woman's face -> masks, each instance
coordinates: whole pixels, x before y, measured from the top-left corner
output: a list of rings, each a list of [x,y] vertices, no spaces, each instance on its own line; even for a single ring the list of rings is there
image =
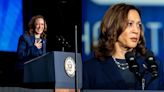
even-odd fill
[[[42,34],[44,29],[44,24],[45,26],[44,21],[44,19],[42,18],[38,18],[37,20],[36,18],[35,25],[35,33],[38,34]]]
[[[130,10],[128,13],[128,24],[125,30],[123,30],[123,31],[119,37],[118,38],[118,44],[123,47],[128,48],[134,48],[136,47],[138,42],[139,42],[141,30],[141,20],[139,14],[136,10]]]

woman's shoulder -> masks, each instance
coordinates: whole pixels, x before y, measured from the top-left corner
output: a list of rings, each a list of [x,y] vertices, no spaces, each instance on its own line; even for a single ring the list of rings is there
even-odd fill
[[[20,35],[19,39],[21,40],[25,40],[27,38],[27,34],[22,33],[24,34]]]
[[[22,37],[27,40],[30,40],[35,38],[34,35],[31,35],[27,33],[23,33],[25,34],[22,34]]]
[[[100,61],[99,59],[95,57],[92,57],[87,60],[83,62],[86,64],[92,64],[93,62],[93,64]]]
[[[31,36],[29,34],[25,33],[24,33],[19,37],[26,39],[27,39]]]
[[[91,66],[91,65],[93,66],[96,65],[94,66],[99,65],[101,65],[99,64],[105,63],[112,60],[112,57],[109,57],[103,60],[102,58],[102,60],[99,58],[93,57],[89,59],[85,61],[84,60],[84,65]]]
[[[21,35],[19,39],[22,41],[28,42],[26,43],[32,45],[32,44],[34,37],[29,35],[25,33]]]
[[[103,61],[100,60],[100,59],[93,57],[88,60],[84,62],[83,63],[83,71],[86,72],[90,72],[92,74],[99,74],[95,72],[101,71],[101,68],[104,67],[105,64],[105,66],[109,64],[106,63],[108,63],[113,59],[109,58],[107,60]]]
[[[92,72],[92,74],[95,70],[99,69],[100,65],[98,60],[96,59],[98,58],[93,57],[83,62],[83,71],[86,72]]]

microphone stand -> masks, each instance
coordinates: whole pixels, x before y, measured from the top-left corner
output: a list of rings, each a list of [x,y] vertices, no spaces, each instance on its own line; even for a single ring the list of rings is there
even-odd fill
[[[144,90],[145,90],[146,86],[146,79],[145,81],[144,77],[146,70],[144,66],[144,70],[141,74],[139,71],[136,71],[132,72],[136,75],[135,76],[139,81],[140,86],[141,84],[141,89]]]
[[[152,75],[151,79],[146,83],[146,80],[144,78],[145,75],[147,70],[147,66],[144,64],[143,63],[144,71],[140,74],[142,75],[137,75],[136,73],[136,75],[139,80],[140,81],[141,81],[142,90],[143,90],[147,89],[150,83],[155,79],[157,79],[155,78],[159,76],[157,76],[153,75],[155,76]]]
[[[77,55],[78,51],[77,46],[78,48],[77,41],[77,25],[75,25],[75,65],[78,65],[77,64]],[[77,68],[78,70],[77,66],[75,68],[75,92],[78,92],[78,71]]]
[[[143,63],[144,70],[141,76],[142,80],[142,90],[143,90],[147,89],[150,83],[155,79],[157,79],[155,78],[159,75],[154,74],[153,73],[151,79],[147,82],[147,86],[146,83],[146,79],[145,81],[144,76],[147,70],[147,66],[144,64]]]
[[[145,80],[143,75],[145,74],[143,74],[141,78],[142,78],[141,81],[142,86],[142,90],[145,90],[146,85],[145,87],[146,81],[147,80]]]
[[[65,38],[64,40],[63,36],[59,35],[61,36],[56,36],[57,40],[61,46],[61,51],[63,51],[64,53],[65,49]]]
[[[144,76],[147,70],[147,67],[144,63],[143,66],[144,70],[141,75],[141,80],[142,90],[145,90],[147,85],[146,84],[146,79],[145,81]]]
[[[142,90],[145,90],[146,88],[146,80],[144,78],[145,72],[146,74],[147,67],[144,63],[143,65],[144,71],[143,71],[141,76],[142,80],[141,79],[142,86]]]
[[[144,73],[140,74],[141,73],[135,73],[134,71],[135,76],[139,81],[140,86],[141,84],[141,89],[144,90],[145,90],[145,85],[146,83],[144,77]]]
[[[65,49],[64,42],[62,42],[62,50],[64,53]]]

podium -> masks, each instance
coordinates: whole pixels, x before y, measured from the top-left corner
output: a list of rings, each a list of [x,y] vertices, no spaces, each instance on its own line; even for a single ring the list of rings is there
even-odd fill
[[[33,59],[24,63],[24,83],[30,85],[30,87],[35,88],[48,88],[55,89],[55,92],[74,92],[75,86],[80,90],[82,87],[82,61],[80,53],[74,54],[76,53],[71,52],[67,52],[53,51],[54,52],[49,52],[43,55]],[[76,82],[75,78],[76,80],[77,78],[77,84]],[[76,58],[76,62],[75,59]],[[76,54],[76,57],[75,56]]]

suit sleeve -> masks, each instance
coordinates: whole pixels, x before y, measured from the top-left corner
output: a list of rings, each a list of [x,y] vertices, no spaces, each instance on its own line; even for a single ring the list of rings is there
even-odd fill
[[[159,81],[160,79],[159,84],[159,88],[160,90],[164,90],[164,69],[163,71],[164,64],[163,66],[164,63],[160,60],[158,58],[159,64]]]
[[[83,65],[83,87],[81,88],[85,89],[89,89],[90,88],[89,85],[89,80],[88,76],[89,78],[87,68],[85,64],[87,62],[84,62]]]

